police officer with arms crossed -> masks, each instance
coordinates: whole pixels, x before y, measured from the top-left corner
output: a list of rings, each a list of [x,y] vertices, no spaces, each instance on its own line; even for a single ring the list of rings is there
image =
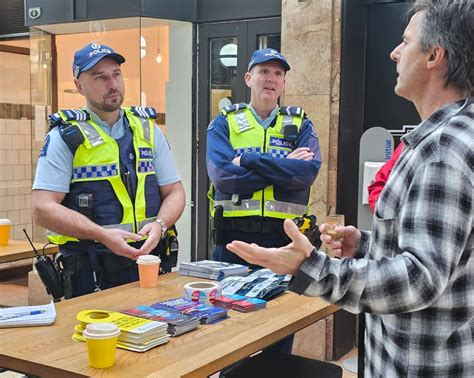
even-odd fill
[[[246,261],[226,249],[225,245],[233,240],[241,240],[269,247],[279,247],[287,244],[288,240],[283,229],[283,219],[302,216],[307,213],[311,186],[315,179],[321,165],[321,158],[318,139],[312,124],[301,107],[278,107],[278,100],[284,89],[286,72],[291,69],[285,57],[276,50],[267,48],[255,51],[252,56],[244,79],[251,92],[250,104],[242,103],[228,106],[209,125],[207,135],[207,167],[209,176],[212,182],[209,192],[211,215],[214,219],[216,246],[214,253],[215,260],[249,265]],[[293,336],[266,351],[291,352]]]
[[[214,260],[248,264],[226,249],[225,245],[235,239],[270,247],[277,247],[286,245],[288,241],[283,230],[283,219],[293,218],[307,214],[311,184],[315,180],[321,164],[321,159],[318,139],[311,121],[306,116],[302,108],[293,106],[279,107],[278,100],[284,88],[286,72],[291,69],[285,57],[276,50],[267,48],[255,51],[252,56],[244,79],[251,92],[250,104],[242,103],[228,106],[209,125],[207,135],[207,170],[212,183],[209,193],[211,214],[216,231],[216,248],[214,252]]]
[[[159,243],[166,234],[167,228],[173,225],[181,215],[185,205],[185,194],[180,178],[177,173],[166,138],[153,121],[157,114],[153,108],[135,107],[121,107],[124,97],[124,82],[120,66],[126,59],[106,46],[92,43],[75,52],[73,67],[74,82],[79,93],[86,97],[86,107],[81,110],[64,110],[50,116],[52,129],[46,137],[38,162],[33,190],[33,209],[35,222],[49,230],[48,237],[51,242],[59,244],[64,264],[72,285],[72,297],[138,280],[138,272],[135,260],[141,255],[160,253]],[[162,254],[162,264],[165,271],[172,270],[169,262]]]

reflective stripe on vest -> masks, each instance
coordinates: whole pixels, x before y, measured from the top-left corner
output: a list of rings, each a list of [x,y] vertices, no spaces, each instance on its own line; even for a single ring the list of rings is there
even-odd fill
[[[151,218],[138,222],[138,230],[142,229],[145,225],[156,221],[156,217],[152,217],[154,218]]]
[[[84,135],[87,139],[91,145],[93,147],[94,147],[100,144],[104,143],[104,140],[100,134],[92,125],[87,122],[78,122],[81,127],[82,130]]]
[[[233,201],[231,200],[217,200],[213,201],[214,206],[222,206],[224,211],[232,211],[251,210],[255,210],[260,211],[260,201],[256,200],[247,200],[243,199],[242,201],[241,199],[241,203],[239,206],[235,205]]]
[[[72,181],[88,178],[108,177],[115,176],[119,175],[119,168],[117,164],[109,164],[111,165],[95,166],[73,167],[73,177]]]
[[[268,212],[283,213],[294,214],[298,214],[302,215],[307,213],[308,206],[286,202],[279,201],[275,201],[266,200],[265,203],[265,211]]]
[[[47,236],[50,241],[56,244],[61,245],[71,241],[74,242],[79,242],[79,239],[73,237],[61,235],[50,230],[47,230]],[[108,229],[119,229],[128,232],[133,232],[133,225],[131,224],[113,224],[109,225],[105,225],[101,227]]]

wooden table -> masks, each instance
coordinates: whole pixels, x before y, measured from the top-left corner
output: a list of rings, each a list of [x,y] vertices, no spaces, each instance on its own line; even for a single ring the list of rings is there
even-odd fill
[[[241,313],[229,310],[230,318],[213,325],[200,325],[198,329],[171,339],[168,343],[154,348],[144,353],[138,353],[117,349],[115,366],[108,369],[93,369],[88,367],[88,363],[85,343],[71,340],[74,327],[77,323],[76,314],[83,309],[97,309],[120,310],[143,304],[151,304],[162,300],[182,296],[184,283],[203,280],[190,277],[185,277],[172,273],[160,277],[158,287],[150,289],[140,288],[138,282],[61,302],[56,305],[57,319],[53,326],[7,329],[0,329],[0,366],[30,374],[41,376],[77,377],[82,376],[163,377],[205,377],[290,335],[335,312],[339,308],[329,304],[320,298],[309,298],[288,292],[268,302],[267,308],[251,313]]]
[[[31,246],[28,241],[9,240],[9,244],[6,246],[0,246],[0,263],[5,263],[34,257],[35,254]],[[44,254],[54,254],[59,251],[58,246],[50,244],[44,250]],[[43,243],[33,243],[37,251],[41,254],[43,253]]]

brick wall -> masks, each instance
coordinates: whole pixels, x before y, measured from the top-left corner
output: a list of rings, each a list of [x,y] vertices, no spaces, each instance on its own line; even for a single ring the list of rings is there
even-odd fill
[[[31,235],[32,227],[31,193],[32,177],[32,142],[31,123],[32,115],[30,101],[30,63],[28,55],[0,52],[0,112],[0,218],[9,218],[12,222],[10,238],[15,239],[25,239],[22,229],[25,228]]]

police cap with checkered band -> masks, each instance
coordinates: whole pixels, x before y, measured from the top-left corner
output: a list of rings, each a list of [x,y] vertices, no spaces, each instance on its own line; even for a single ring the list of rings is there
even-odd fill
[[[92,68],[100,61],[105,58],[111,58],[115,60],[119,65],[125,62],[125,58],[121,55],[117,53],[111,48],[107,46],[96,43],[92,43],[85,46],[81,49],[75,52],[74,56],[73,69],[73,76],[77,79],[81,73],[88,70]]]

